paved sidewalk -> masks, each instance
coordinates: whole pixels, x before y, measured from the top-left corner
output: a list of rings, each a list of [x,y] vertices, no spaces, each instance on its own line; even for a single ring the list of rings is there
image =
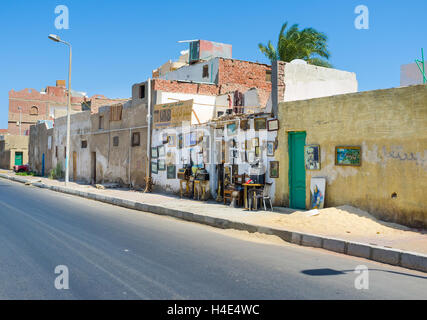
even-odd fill
[[[319,247],[333,251],[366,258],[386,263],[415,269],[427,272],[427,236],[425,230],[417,230],[377,220],[371,216],[362,216],[359,212],[337,211],[332,214],[328,211],[319,210],[319,215],[314,216],[309,212],[297,212],[284,208],[281,211],[290,213],[283,213],[267,211],[248,211],[238,208],[233,208],[211,201],[206,202],[184,199],[171,195],[138,192],[126,189],[98,189],[93,186],[70,182],[66,189],[63,182],[46,178],[27,176],[17,176],[12,171],[0,171],[0,177],[6,178],[20,182],[59,191],[130,208],[169,216],[222,228],[230,228],[276,235],[286,241],[308,246]],[[337,212],[347,222],[351,219],[351,225],[362,224],[362,230],[381,230],[368,236],[360,232],[350,232],[351,226],[339,224],[334,228],[334,220],[337,216]]]

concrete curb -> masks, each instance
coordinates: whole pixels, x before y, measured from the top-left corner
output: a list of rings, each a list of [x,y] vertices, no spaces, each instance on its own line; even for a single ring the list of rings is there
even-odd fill
[[[194,222],[224,229],[233,229],[247,231],[252,233],[257,232],[265,234],[278,236],[285,241],[304,246],[319,248],[335,252],[357,257],[365,258],[370,260],[420,271],[427,272],[427,255],[382,247],[378,246],[315,235],[296,232],[255,225],[209,216],[201,215],[190,212],[167,208],[161,206],[128,200],[87,192],[80,191],[60,186],[50,186],[40,182],[32,182],[26,179],[0,173],[0,178],[4,178],[10,180],[42,188],[46,188],[54,191],[77,196],[110,204],[140,211],[144,211],[156,214],[169,216],[187,221]]]

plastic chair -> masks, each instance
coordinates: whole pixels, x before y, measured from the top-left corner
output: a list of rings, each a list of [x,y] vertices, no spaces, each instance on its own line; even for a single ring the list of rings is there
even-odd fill
[[[262,189],[258,191],[260,192],[254,195],[255,201],[255,207],[258,208],[258,199],[262,199],[265,212],[266,210],[267,212],[266,201],[267,200],[268,200],[270,205],[271,211],[273,211],[272,200],[271,202],[270,192],[272,184],[273,183],[266,183]]]

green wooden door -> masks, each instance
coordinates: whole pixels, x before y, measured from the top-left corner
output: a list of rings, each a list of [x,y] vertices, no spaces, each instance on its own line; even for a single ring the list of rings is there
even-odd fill
[[[23,163],[23,153],[21,152],[15,152],[15,165],[22,165]]]
[[[289,152],[289,174],[290,196],[290,207],[297,209],[305,209],[306,205],[306,178],[305,173],[304,152],[304,148],[306,136],[306,132],[290,132],[288,136]]]

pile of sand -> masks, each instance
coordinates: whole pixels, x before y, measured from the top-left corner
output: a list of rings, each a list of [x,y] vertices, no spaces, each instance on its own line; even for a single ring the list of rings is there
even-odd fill
[[[296,212],[288,215],[284,214],[277,218],[275,218],[273,222],[275,226],[288,230],[309,233],[354,241],[363,242],[406,250],[422,252],[427,254],[427,236],[425,231],[421,231],[396,224],[382,221],[367,212],[351,206],[346,205],[334,208],[327,208],[319,210],[312,210],[304,212]]]

